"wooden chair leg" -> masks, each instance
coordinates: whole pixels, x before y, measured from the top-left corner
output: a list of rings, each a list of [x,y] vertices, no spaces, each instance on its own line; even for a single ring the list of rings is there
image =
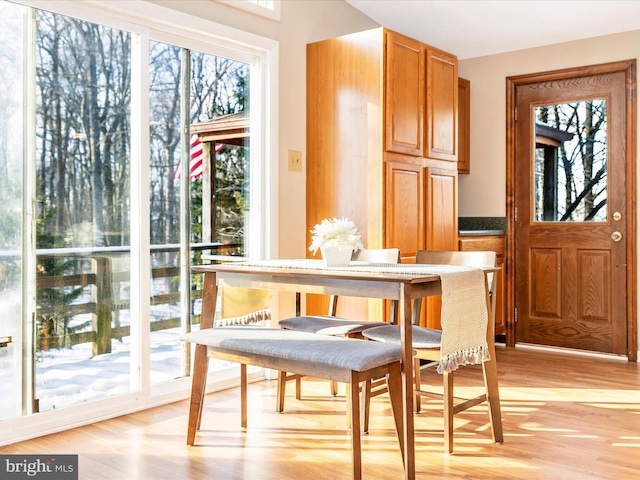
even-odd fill
[[[393,415],[403,461],[404,463],[404,424],[403,413],[402,390],[401,369],[400,364],[391,365],[387,378],[387,388],[390,398]]]
[[[347,428],[351,429],[352,425],[352,418],[351,420],[352,412],[351,392],[351,388],[350,384],[346,384],[346,395],[345,399],[346,403],[346,412]]]
[[[366,434],[368,433],[369,414],[370,394],[371,390],[369,388],[369,398],[364,398],[367,396],[366,387],[367,382],[363,382],[356,390],[358,396],[362,395],[362,400],[359,400],[360,405],[359,416],[359,420],[362,431],[361,433]],[[347,428],[351,428],[352,424],[351,417],[353,409],[351,403],[352,393],[350,384],[346,384],[346,400],[347,408],[346,406]]]
[[[332,396],[337,396],[338,394],[338,382],[334,381],[330,381],[331,393]]]
[[[420,359],[414,357],[414,387],[415,391],[420,391],[421,387],[421,380]],[[414,400],[414,411],[419,414],[421,410],[421,396],[418,394],[416,394]]]
[[[359,388],[359,380],[357,372],[352,371],[350,383],[347,386],[347,391],[349,402],[349,408],[348,410],[350,419],[352,446],[352,457],[353,479],[358,480],[362,479],[361,458],[360,411],[359,398],[360,393]]]
[[[205,382],[201,390],[201,397],[199,409],[198,414],[196,430],[199,431],[201,428],[201,423],[203,412],[203,408],[205,395],[206,381],[206,376],[205,378]],[[208,368],[208,357],[207,359],[207,370]]]
[[[489,408],[489,414],[492,431],[493,442],[500,443],[504,442],[498,383],[497,372],[497,367],[495,357],[495,349],[491,354],[491,359],[482,365],[486,393],[486,397]]]
[[[368,380],[363,383],[360,389],[362,398],[361,405],[361,409],[362,413],[361,418],[363,433],[368,434],[369,421],[370,415],[370,409],[372,381]]]
[[[443,414],[444,418],[444,439],[445,449],[448,454],[453,453],[453,437],[454,415],[454,396],[453,373],[443,373],[444,395],[443,400],[444,406],[444,410]]]
[[[194,360],[194,365],[192,377],[192,384],[188,424],[187,441],[187,445],[193,445],[195,440],[195,435],[200,426],[200,420],[201,420],[208,367],[207,347],[204,345],[197,345]]]
[[[495,335],[493,325],[493,319],[495,315],[495,305],[496,299],[495,295],[489,295],[488,278],[485,274],[485,282],[487,293],[486,299],[488,312],[490,312],[487,333],[487,341],[490,359],[482,364],[486,395],[486,400],[489,407],[489,414],[492,431],[493,440],[497,443],[503,443],[503,432],[499,392],[495,346]],[[499,271],[496,275],[500,275]]]
[[[246,364],[241,364],[240,367],[241,407],[241,427],[246,430],[247,424],[247,368]]]
[[[281,413],[283,412],[284,408],[285,394],[287,378],[287,372],[280,371],[278,372],[277,387],[277,397],[276,412]]]
[[[287,382],[291,380],[295,380],[295,396],[297,400],[301,400],[301,381],[302,375],[294,374],[289,374],[284,371],[278,371],[277,397],[276,411],[281,414],[284,410],[284,406],[286,387]]]

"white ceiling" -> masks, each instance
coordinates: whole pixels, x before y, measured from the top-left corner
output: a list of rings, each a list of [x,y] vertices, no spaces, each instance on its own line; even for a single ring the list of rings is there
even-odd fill
[[[640,29],[640,0],[536,0],[345,0],[351,5],[383,26],[454,54],[460,59],[465,59],[621,32]]]

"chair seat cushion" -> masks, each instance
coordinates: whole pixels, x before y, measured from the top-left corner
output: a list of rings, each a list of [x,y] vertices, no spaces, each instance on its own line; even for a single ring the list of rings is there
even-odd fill
[[[338,317],[324,316],[300,316],[281,320],[279,324],[281,328],[289,330],[333,336],[341,336],[361,333],[366,330],[375,327],[382,327],[390,325],[385,322],[374,322],[346,319]]]
[[[412,326],[412,344],[414,348],[439,348],[441,343],[442,331],[433,329],[416,326]],[[379,327],[368,329],[362,332],[363,336],[368,339],[380,342],[397,344],[401,344],[401,331],[400,326],[393,325],[383,327]]]

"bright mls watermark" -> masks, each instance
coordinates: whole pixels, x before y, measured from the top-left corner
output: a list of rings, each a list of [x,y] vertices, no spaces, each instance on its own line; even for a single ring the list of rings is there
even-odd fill
[[[78,455],[17,455],[0,455],[0,478],[4,480],[33,479],[62,480],[78,480]]]

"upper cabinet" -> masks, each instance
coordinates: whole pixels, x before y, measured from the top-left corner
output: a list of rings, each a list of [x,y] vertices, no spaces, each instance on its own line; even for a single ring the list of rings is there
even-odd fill
[[[385,31],[386,52],[385,61],[385,79],[386,151],[427,158],[457,162],[458,148],[457,130],[458,96],[457,58],[453,55],[392,31]]]
[[[424,148],[425,95],[425,62],[424,45],[417,41],[394,32],[386,31],[385,87],[386,135],[386,151],[422,157]]]
[[[427,93],[426,106],[427,125],[426,134],[426,147],[425,156],[429,158],[457,162],[458,148],[457,130],[458,94],[458,70],[457,57],[429,46],[426,50],[426,72],[427,82],[426,89]]]
[[[458,78],[458,174],[470,174],[470,81],[462,78]]]

